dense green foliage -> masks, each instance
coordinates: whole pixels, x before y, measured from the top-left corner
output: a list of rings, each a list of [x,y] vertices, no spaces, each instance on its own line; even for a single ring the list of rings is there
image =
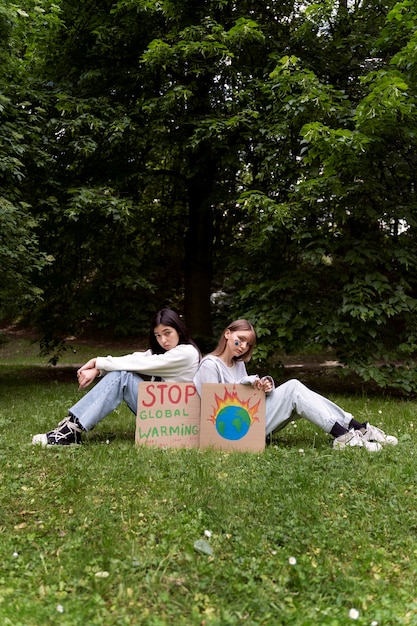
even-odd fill
[[[117,334],[142,333],[153,310],[167,304],[182,309],[193,334],[205,339],[234,317],[250,317],[260,333],[258,359],[266,365],[277,351],[335,349],[338,358],[367,380],[415,391],[413,368],[417,344],[416,285],[416,60],[417,14],[414,1],[280,2],[212,0],[186,1],[127,0],[75,3],[71,0],[25,0],[19,9],[10,2],[0,13],[2,113],[1,175],[5,225],[17,215],[16,229],[0,241],[1,258],[18,280],[0,283],[2,302],[19,303],[25,318],[41,330],[48,345],[70,333],[93,327]],[[33,308],[21,300],[22,292],[26,299],[44,296]],[[22,214],[28,217],[20,234]],[[15,236],[24,247],[16,251]]]
[[[44,112],[37,101],[31,109],[31,82],[28,78],[30,62],[26,66],[22,57],[26,39],[18,23],[19,18],[25,20],[27,15],[24,11],[6,7],[7,3],[0,8],[0,220],[0,318],[17,315],[21,310],[29,307],[33,301],[38,301],[42,291],[35,278],[46,266],[50,260],[46,254],[39,251],[36,229],[39,223],[31,211],[31,197],[24,191],[25,180],[34,161],[38,163],[47,158],[41,147],[44,119]]]

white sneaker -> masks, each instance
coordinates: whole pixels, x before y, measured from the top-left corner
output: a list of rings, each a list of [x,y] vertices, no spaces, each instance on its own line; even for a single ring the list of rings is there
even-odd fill
[[[346,433],[334,439],[333,444],[333,448],[339,450],[343,449],[347,447],[363,447],[369,451],[378,451],[382,449],[382,447],[380,443],[372,441],[368,441],[363,437],[361,432],[357,430],[351,429]]]
[[[394,445],[398,445],[398,439],[394,436],[387,435],[384,431],[374,426],[373,426],[367,421],[365,429],[361,429],[362,437],[367,441],[372,441],[377,442],[383,445],[387,444]]]

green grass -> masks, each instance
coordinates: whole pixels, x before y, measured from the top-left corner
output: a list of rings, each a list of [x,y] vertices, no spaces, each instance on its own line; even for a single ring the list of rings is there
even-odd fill
[[[46,368],[27,353],[14,365],[12,352],[0,369],[0,624],[13,626],[72,625],[226,626],[231,625],[392,625],[417,624],[417,536],[416,401],[362,395],[330,396],[361,420],[368,419],[399,437],[399,445],[372,455],[361,449],[333,452],[328,436],[301,420],[275,436],[273,445],[260,454],[134,447],[134,416],[123,405],[86,437],[83,447],[42,449],[31,446],[31,435],[52,428],[79,396],[72,368]],[[213,556],[195,550],[195,541],[204,539],[213,549]],[[360,612],[357,621],[348,615],[352,608]],[[97,352],[90,347],[88,357]]]
[[[3,365],[47,366],[52,368],[53,366],[49,364],[49,360],[52,355],[40,356],[40,350],[39,343],[36,338],[30,339],[24,333],[12,335],[0,331],[0,362]],[[104,356],[111,352],[112,355],[119,356],[135,350],[139,350],[146,349],[146,340],[138,340],[137,345],[131,345],[126,339],[116,347],[107,341],[97,342],[92,346],[89,342],[74,339],[70,339],[65,343],[65,348],[60,356],[59,365],[78,365],[83,363],[93,356],[99,355]]]

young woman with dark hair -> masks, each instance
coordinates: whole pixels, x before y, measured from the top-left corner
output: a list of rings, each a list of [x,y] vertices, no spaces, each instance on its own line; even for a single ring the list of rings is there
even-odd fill
[[[137,352],[121,357],[100,357],[92,358],[77,371],[79,389],[85,389],[99,376],[99,382],[78,402],[69,409],[67,417],[59,423],[56,428],[47,433],[35,435],[31,443],[43,446],[81,444],[81,432],[90,430],[120,404],[124,400],[134,414],[137,410],[138,385],[147,377],[156,377],[160,380],[168,382],[188,382],[193,380],[201,356],[199,350],[189,334],[188,330],[178,314],[170,309],[163,309],[157,312],[151,324],[149,338],[150,349],[144,352]]]
[[[355,446],[374,451],[380,450],[382,445],[387,444],[397,445],[398,441],[395,437],[387,435],[380,429],[366,422],[360,423],[336,404],[308,388],[298,380],[290,380],[276,387],[271,377],[248,376],[245,364],[250,361],[256,341],[256,332],[248,320],[235,320],[224,330],[214,351],[202,359],[194,379],[194,383],[200,396],[203,383],[232,383],[250,384],[255,388],[264,390],[266,394],[266,435],[282,429],[291,421],[299,417],[303,417],[334,437],[333,448],[338,449]]]
[[[149,344],[152,354],[162,354],[166,352],[166,350],[158,339],[158,334],[154,331],[160,325],[172,328],[178,333],[179,339],[178,343],[181,345],[191,344],[199,351],[198,347],[191,338],[188,330],[184,322],[174,310],[170,309],[162,309],[156,313],[152,321],[149,333]]]

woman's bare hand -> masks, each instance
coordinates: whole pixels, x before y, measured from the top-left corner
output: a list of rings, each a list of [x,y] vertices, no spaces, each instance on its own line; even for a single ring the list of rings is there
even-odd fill
[[[273,384],[271,379],[269,377],[266,377],[262,378],[256,378],[252,386],[256,389],[264,391],[266,393],[270,392],[273,388]]]
[[[93,358],[77,370],[77,377],[79,385],[79,389],[84,389],[90,385],[100,373],[96,366],[96,360],[97,359]]]

